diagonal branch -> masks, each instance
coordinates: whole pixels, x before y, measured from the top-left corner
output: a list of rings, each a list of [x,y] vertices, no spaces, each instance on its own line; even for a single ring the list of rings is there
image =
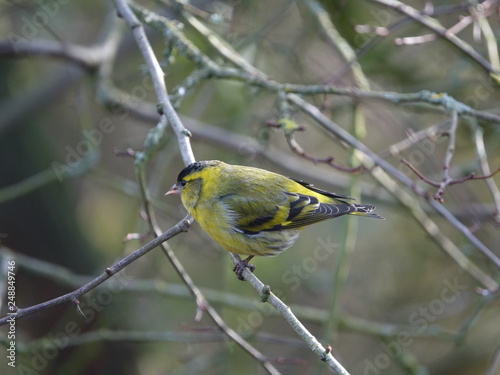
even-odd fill
[[[69,301],[76,303],[81,296],[99,285],[133,262],[158,246],[162,243],[170,239],[178,234],[187,231],[190,222],[185,218],[173,227],[163,233],[159,236],[143,246],[114,265],[108,268],[104,272],[94,279],[74,291],[48,301],[26,308],[19,308],[14,315],[4,317],[0,319],[0,326],[6,324],[13,316],[16,320],[29,315]]]
[[[273,293],[268,285],[264,285],[252,272],[245,268],[243,272],[243,275],[246,281],[250,283],[259,294],[263,302],[266,302],[273,306],[287,321],[290,325],[305,342],[314,353],[332,369],[334,370],[336,374],[348,375],[348,373],[331,353],[331,349],[329,346],[325,347],[320,343],[317,340],[295,316],[289,307],[279,298]],[[230,256],[232,261],[235,265],[241,262],[241,258],[236,254],[231,253]]]
[[[158,102],[158,110],[160,114],[166,121],[160,121],[160,124],[170,124],[176,135],[182,156],[185,164],[189,164],[195,161],[195,159],[189,141],[189,131],[185,128],[174,109],[168,97],[168,94],[164,80],[164,73],[147,38],[146,34],[142,25],[130,8],[125,0],[115,0],[115,4],[119,14],[125,20],[132,31],[133,35],[146,63],[148,71],[152,78],[153,85]],[[159,130],[164,131],[164,125]]]

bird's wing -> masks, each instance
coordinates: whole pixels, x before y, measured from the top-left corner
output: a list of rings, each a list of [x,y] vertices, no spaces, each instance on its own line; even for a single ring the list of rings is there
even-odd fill
[[[275,227],[285,221],[289,214],[289,205],[287,202],[287,197],[283,194],[279,197],[266,195],[266,197],[258,196],[261,199],[255,199],[253,194],[246,195],[244,194],[230,194],[220,198],[222,202],[227,208],[233,223],[234,229],[248,233],[255,233]]]
[[[230,193],[218,198],[219,202],[224,206],[227,213],[227,218],[233,229],[250,234],[257,233],[261,231],[273,231],[289,229],[298,229],[308,225],[347,214],[353,214],[365,216],[378,217],[378,215],[372,214],[373,206],[354,204],[347,202],[353,198],[321,190],[303,181],[291,179],[269,173],[270,177],[261,179],[254,176],[250,184],[243,178],[239,178],[238,183],[228,189]],[[250,171],[245,176],[251,175],[252,170],[248,169]],[[261,176],[263,172],[259,171],[257,176]]]
[[[316,197],[303,194],[293,193],[283,193],[282,199],[276,201],[271,201],[267,203],[260,201],[256,201],[241,195],[236,195],[225,196],[223,200],[224,204],[229,208],[235,219],[234,224],[235,229],[251,234],[263,231],[272,231],[288,229],[296,229],[328,219],[348,214],[354,213],[358,211],[357,205],[321,203]]]

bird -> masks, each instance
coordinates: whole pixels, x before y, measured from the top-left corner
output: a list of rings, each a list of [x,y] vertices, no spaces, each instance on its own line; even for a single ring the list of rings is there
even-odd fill
[[[208,235],[225,250],[240,255],[247,255],[245,259],[236,264],[233,270],[240,280],[244,280],[242,273],[246,267],[253,273],[255,267],[249,263],[254,256],[274,256],[290,248],[297,239],[301,230],[312,224],[345,215],[353,215],[384,219],[375,213],[373,205],[351,203],[353,198],[320,189],[309,183],[259,168],[230,164],[217,160],[208,160],[191,163],[178,174],[176,182],[164,195],[180,194],[182,202],[188,212]]]

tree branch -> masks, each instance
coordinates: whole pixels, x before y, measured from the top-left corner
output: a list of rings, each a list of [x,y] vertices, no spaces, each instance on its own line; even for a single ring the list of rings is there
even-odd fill
[[[150,45],[142,25],[130,8],[125,0],[115,0],[116,7],[120,16],[124,18],[132,32],[145,61],[150,75],[151,75],[156,96],[158,100],[158,110],[161,116],[165,116],[165,121],[160,121],[160,125],[168,122],[175,132],[180,149],[185,165],[192,164],[195,160],[189,141],[190,132],[183,125],[172,105],[169,99],[164,79],[164,73]],[[158,128],[164,133],[165,125]]]
[[[252,272],[245,268],[242,274],[245,280],[250,283],[259,294],[263,302],[267,302],[274,307],[305,342],[314,353],[332,369],[334,370],[336,374],[348,375],[349,374],[335,358],[328,349],[323,346],[307,329],[295,316],[290,308],[279,298],[273,293],[268,285],[264,285]],[[231,259],[235,265],[242,261],[238,254],[230,253]]]
[[[186,232],[189,226],[189,222],[186,217],[173,227],[163,233],[159,236],[126,257],[114,265],[108,268],[104,272],[94,279],[74,291],[48,301],[26,308],[19,308],[14,315],[4,317],[0,319],[0,326],[6,324],[13,317],[17,320],[28,315],[44,310],[62,303],[70,301],[74,303],[84,294],[93,289],[136,260],[144,255],[164,242],[170,239],[180,233]]]

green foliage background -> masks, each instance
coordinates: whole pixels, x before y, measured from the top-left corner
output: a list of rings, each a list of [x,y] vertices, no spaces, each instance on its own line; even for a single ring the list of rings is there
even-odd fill
[[[375,204],[385,221],[359,219],[350,256],[341,270],[348,276],[338,292],[339,305],[330,312],[340,251],[350,222],[341,218],[306,229],[292,248],[278,257],[255,259],[256,275],[287,303],[323,345],[332,344],[334,354],[352,374],[485,374],[498,350],[500,331],[497,299],[485,299],[475,291],[480,285],[444,252],[401,204],[367,173],[351,174],[305,160],[291,151],[282,132],[266,124],[281,117],[277,93],[233,79],[204,79],[193,86],[177,104],[184,125],[193,132],[192,144],[197,160],[218,159],[231,163],[257,166],[309,181],[327,190],[359,196],[359,201]],[[157,123],[156,100],[140,54],[122,20],[117,19],[112,3],[72,1],[3,2],[0,31],[5,44],[54,40],[62,45],[92,45],[114,27],[124,35],[108,78],[62,58],[2,54],[0,60],[0,229],[3,259],[17,259],[15,303],[24,308],[71,291],[148,241],[147,226],[141,216],[141,204],[132,157],[117,156],[115,150],[142,150],[146,136]],[[80,300],[87,322],[71,304],[63,304],[17,321],[17,373],[64,374],[263,374],[260,364],[218,332],[206,315],[196,322],[197,308],[162,253],[157,249],[128,267],[123,274]],[[395,46],[394,37],[422,35],[429,31],[410,21],[383,37],[356,32],[355,25],[390,27],[402,16],[370,1],[321,1],[341,36],[359,53],[358,60],[374,91],[406,93],[428,90],[446,94],[478,110],[498,114],[499,92],[486,72],[442,38],[420,45]],[[350,68],[326,39],[305,1],[192,1],[211,16],[201,21],[229,43],[249,63],[280,83],[355,86]],[[259,300],[254,290],[234,277],[228,255],[220,250],[195,223],[188,232],[168,241],[185,268],[225,320],[269,358],[278,358],[280,372],[291,374],[312,374],[328,372],[283,320]],[[364,143],[434,195],[435,189],[424,183],[399,162],[403,157],[413,162],[424,175],[439,182],[449,140],[442,134],[450,125],[435,127],[433,135],[392,156],[389,147],[419,131],[450,120],[448,114],[427,105],[390,104],[370,99],[358,100],[341,95],[314,95],[305,97],[332,120],[351,132],[354,106],[359,104],[366,117]],[[498,255],[499,228],[493,217],[495,208],[485,181],[469,181],[447,188],[443,203],[487,246]],[[172,132],[147,166],[147,190],[164,231],[186,215],[178,197],[163,197],[184,165]],[[476,127],[482,128],[490,168],[500,165],[498,121],[460,121],[450,174],[458,179],[480,170],[472,136]],[[350,166],[350,151],[294,107],[289,115],[308,130],[294,135],[304,150],[318,158],[333,156],[337,165]],[[166,44],[157,33],[147,28],[155,53],[162,63],[169,92],[177,95],[196,66],[174,46]],[[421,199],[424,209],[461,251],[497,281],[499,270]],[[180,16],[171,2],[141,4],[181,23],[186,37],[215,62],[225,63],[215,48]],[[473,39],[472,25],[458,36],[486,55],[485,43]],[[115,106],[113,88],[128,94],[131,111]],[[438,17],[444,26],[452,26],[464,12],[455,11]],[[34,176],[25,193],[18,187],[10,197],[4,189]],[[327,242],[335,251],[318,261],[316,249]],[[499,33],[498,16],[487,18],[496,37]],[[130,232],[146,236],[141,240],[122,241]],[[48,263],[16,258],[10,252],[26,255]],[[457,5],[447,1],[433,1],[435,8]],[[9,369],[5,356],[0,356],[1,369]],[[408,4],[420,9],[424,2],[409,0]],[[87,141],[93,141],[97,147],[89,151]],[[5,262],[0,272],[4,284]]]

